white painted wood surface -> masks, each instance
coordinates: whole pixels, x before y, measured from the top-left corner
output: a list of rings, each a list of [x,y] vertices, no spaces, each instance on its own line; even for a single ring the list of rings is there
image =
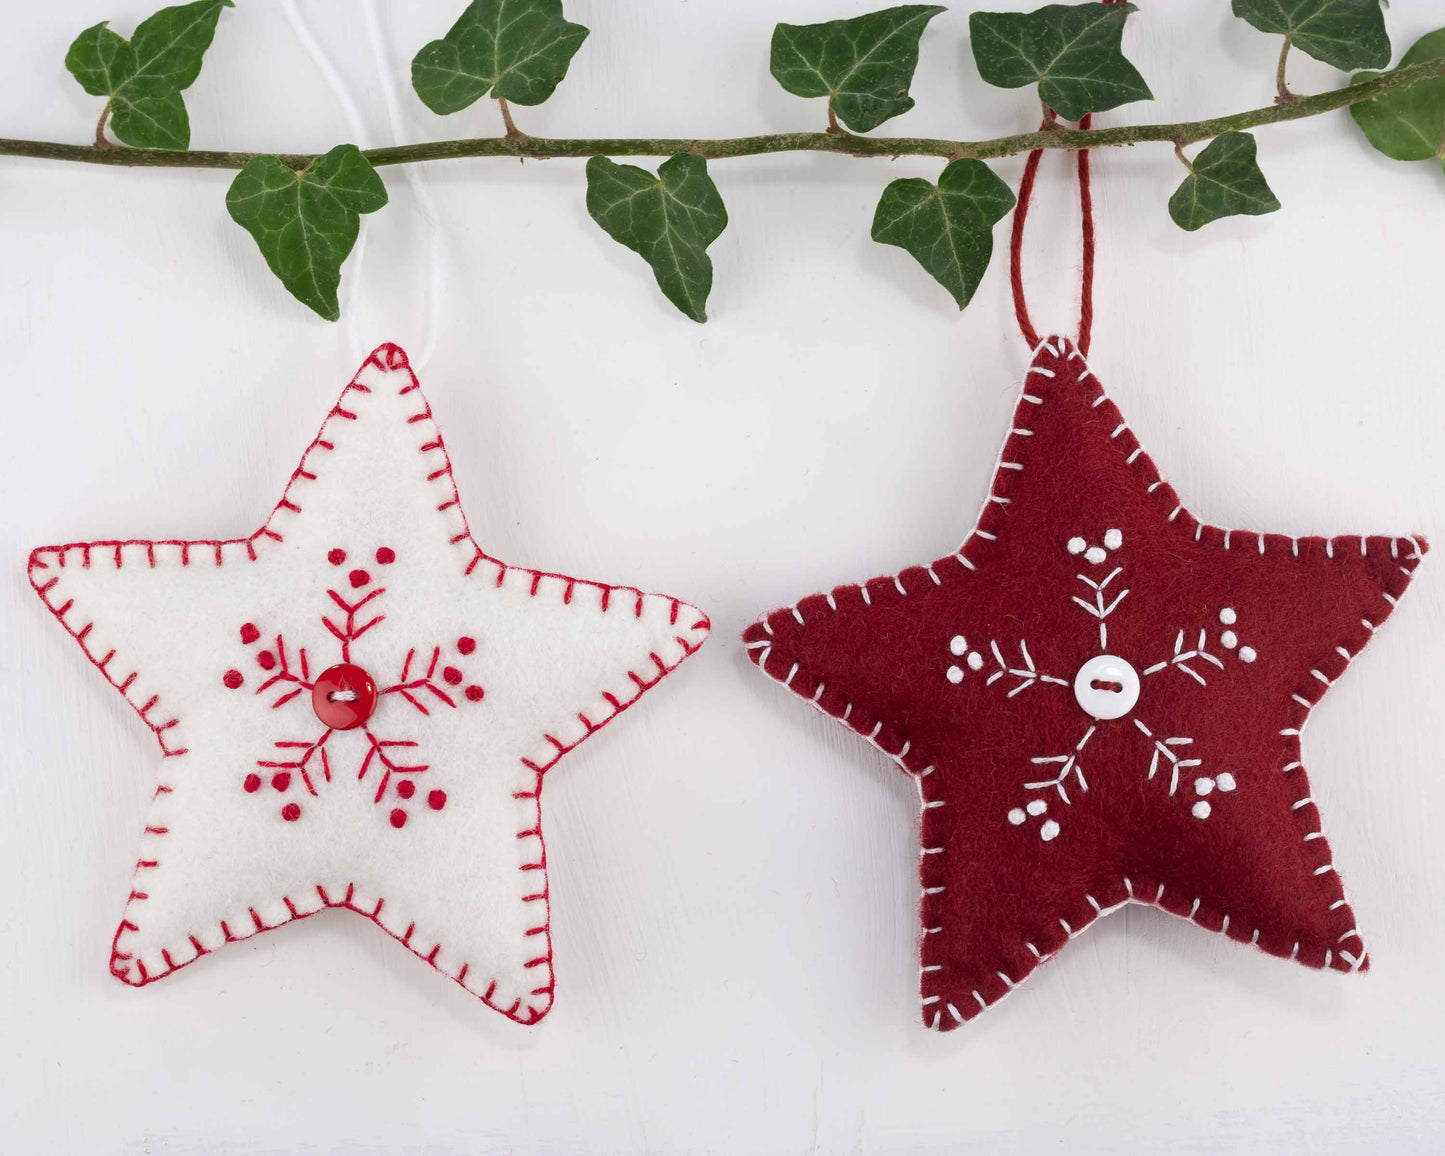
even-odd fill
[[[961,540],[983,492],[1025,360],[999,263],[962,316],[906,255],[867,239],[873,207],[886,179],[938,173],[938,162],[786,156],[714,164],[730,215],[705,328],[665,304],[642,264],[587,219],[581,162],[455,162],[386,175],[392,196],[343,274],[344,322],[322,324],[284,294],[222,206],[229,173],[108,170],[0,160],[0,300],[6,365],[0,461],[0,785],[0,1149],[21,1152],[1287,1152],[1438,1152],[1444,1132],[1445,779],[1441,772],[1445,586],[1429,559],[1393,621],[1314,715],[1305,756],[1375,967],[1368,977],[1321,975],[1267,958],[1151,911],[1110,917],[1000,1008],[944,1039],[919,1030],[916,1011],[916,791],[884,758],[757,676],[736,638],[754,615],[817,588],[936,556]],[[149,735],[43,612],[23,577],[28,547],[63,539],[248,533],[264,517],[326,408],[369,348],[390,338],[409,349],[441,421],[478,539],[503,558],[678,593],[714,614],[714,640],[641,710],[567,758],[546,787],[559,1002],[539,1029],[517,1029],[439,978],[362,920],[337,912],[255,939],[137,993],[106,974],[107,947],[126,892],[156,755]],[[1445,176],[1372,155],[1344,114],[1259,132],[1260,158],[1285,211],[1181,234],[1163,208],[1181,172],[1164,147],[1096,157],[1100,249],[1094,367],[1190,507],[1214,522],[1293,533],[1445,531],[1445,375],[1440,356]],[[495,132],[494,109],[435,118],[409,93],[408,59],[453,19],[461,3],[248,2],[226,15],[200,81],[186,94],[197,147],[305,149]],[[517,117],[533,133],[723,135],[821,124],[822,107],[783,94],[765,71],[771,23],[849,15],[832,0],[568,0],[568,14],[595,29],[554,100]],[[1198,1],[1145,4],[1126,41],[1159,100],[1106,115],[1104,124],[1220,113],[1269,100],[1276,41]],[[60,67],[74,33],[106,17],[125,35],[152,6],[132,0],[5,2],[0,134],[86,140],[98,109]],[[985,89],[972,68],[962,5],[928,30],[911,111],[885,132],[989,136],[1030,123],[1031,96]],[[1070,323],[1077,266],[1075,201],[1060,158],[1045,162],[1028,259],[1040,327]],[[1445,18],[1440,0],[1391,8],[1397,51]],[[1332,70],[1299,58],[1290,75],[1303,92],[1339,83]]]

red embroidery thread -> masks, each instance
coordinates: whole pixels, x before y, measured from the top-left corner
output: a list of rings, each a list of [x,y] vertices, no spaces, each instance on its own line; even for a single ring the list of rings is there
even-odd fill
[[[464,573],[471,575],[483,562],[496,568],[494,583],[500,587],[511,569],[529,575],[534,598],[544,577],[565,581],[564,602],[569,604],[577,587],[599,591],[599,612],[609,612],[614,591],[634,596],[634,616],[641,618],[644,594],[637,587],[615,586],[507,564],[486,554],[473,539],[455,487],[449,455],[402,348],[386,342],[369,355],[307,447],[282,496],[261,528],[246,538],[207,540],[110,540],[39,547],[31,552],[26,576],[42,602],[154,734],[165,758],[183,756],[187,748],[170,746],[169,733],[180,723],[175,717],[158,724],[150,716],[157,704],[157,695],[139,703],[131,694],[137,670],[118,680],[110,671],[116,651],[97,656],[86,643],[93,623],[73,628],[66,619],[74,607],[72,599],[56,605],[48,595],[60,577],[51,570],[65,568],[77,553],[82,566],[90,567],[94,551],[103,552],[119,570],[128,548],[142,552],[144,564],[155,568],[157,550],[173,551],[182,566],[257,561],[257,541],[283,542],[285,536],[273,526],[279,516],[300,514],[297,487],[319,477],[310,466],[313,454],[333,451],[332,423],[357,419],[341,405],[350,391],[370,392],[357,378],[371,366],[389,374],[405,370],[409,381],[399,391],[402,396],[417,393],[422,408],[406,421],[427,430],[417,452],[440,456],[440,464],[426,475],[428,481],[446,478],[453,495],[436,508],[452,525],[451,544],[469,543],[475,552]],[[540,937],[540,952],[523,964],[527,969],[546,967],[546,980],[507,1006],[494,1002],[495,979],[484,988],[468,981],[469,963],[448,977],[507,1018],[523,1024],[534,1024],[550,1010],[555,991],[551,967],[550,908],[540,810],[542,777],[570,747],[548,737],[559,753],[540,767],[528,758],[521,761],[535,775],[532,789],[513,795],[533,802],[533,825],[517,837],[536,836],[538,857],[521,865],[522,872],[541,872],[539,885],[522,897],[521,903],[543,903],[542,920],[523,934]],[[142,892],[135,887],[112,941],[111,972],[133,987],[151,983],[209,953],[194,933],[188,937],[195,956],[177,963],[165,950],[166,971],[152,974],[142,961],[122,949],[122,939],[139,928],[129,915]],[[684,655],[670,666],[651,656],[659,671],[651,680],[629,672],[639,692],[625,702],[604,691],[612,712],[601,721],[582,718],[588,737],[625,710],[702,646],[679,634],[674,637]],[[410,951],[434,966],[440,943],[425,954],[410,946],[415,924],[399,935],[379,922],[384,897],[370,911],[351,904],[354,885],[348,885],[344,899],[332,899],[319,884],[314,887],[323,907],[345,907],[369,918]],[[282,896],[290,918],[268,926],[252,914],[256,928],[237,935],[223,920],[218,926],[227,943],[315,913],[300,910],[289,896]],[[710,631],[710,619],[688,606],[697,616],[688,631]],[[159,858],[138,859],[135,874],[160,867]],[[336,551],[327,559],[337,567],[345,563],[344,551]],[[686,603],[671,598],[673,624]],[[482,687],[470,686],[465,693],[474,701],[482,699]],[[164,837],[168,829],[146,826],[145,833]],[[155,794],[169,793],[170,787],[161,783]]]
[[[315,799],[321,796],[308,769],[314,756],[319,754],[322,784],[331,782],[331,766],[324,746],[336,727],[355,726],[355,722],[321,719],[321,736],[308,740],[280,740],[274,745],[283,752],[301,752],[289,758],[258,759],[256,765],[264,770],[278,768],[296,771],[306,792]],[[310,679],[310,664],[306,647],[297,650],[297,667],[292,667],[283,634],[277,634],[274,654],[265,650],[257,657],[263,668],[280,668],[253,693],[259,696],[282,684],[288,687],[270,704],[276,710],[309,692],[322,693]],[[448,708],[456,709],[459,703],[434,681],[442,650],[434,645],[424,673],[413,670],[418,648],[408,649],[397,681],[379,690],[379,699],[395,693],[426,718],[431,710],[419,697],[424,692]],[[366,621],[359,621],[362,610],[387,593],[387,587],[376,587],[353,603],[332,587],[326,593],[347,616],[341,625],[322,615],[320,622],[339,644],[342,663],[352,663],[352,644],[385,619],[385,614],[368,611]],[[418,776],[431,769],[428,763],[398,763],[387,753],[398,748],[416,748],[417,741],[384,738],[363,722],[369,746],[355,778],[364,781],[375,759],[382,769],[372,802],[380,805],[394,776]],[[304,812],[294,800],[288,800],[279,813],[286,822],[295,822]],[[448,665],[441,671],[442,682],[455,686],[465,679],[459,668]],[[284,794],[293,783],[288,773],[272,776],[272,788]],[[398,830],[406,824],[407,811],[396,807],[390,814],[391,827]],[[353,586],[366,585],[370,580],[364,571],[352,571],[348,578]],[[476,704],[484,697],[483,687],[468,686],[466,699]],[[340,547],[329,550],[328,560],[338,565],[348,554]],[[250,622],[240,631],[243,641],[252,633],[256,639],[260,633]],[[385,552],[388,564],[395,561],[395,552],[384,547],[377,550],[378,558]],[[410,798],[415,789],[407,777],[400,781],[411,787],[401,799]],[[314,713],[321,714],[324,705],[318,697]],[[249,774],[242,787],[251,792]],[[310,699],[300,698],[310,708]],[[228,672],[226,685],[232,685]]]

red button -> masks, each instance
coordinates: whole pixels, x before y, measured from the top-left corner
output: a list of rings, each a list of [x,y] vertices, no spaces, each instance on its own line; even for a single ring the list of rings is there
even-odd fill
[[[363,725],[373,714],[377,704],[378,692],[370,675],[360,667],[346,662],[328,668],[317,678],[312,691],[313,708],[319,720],[328,727],[340,730],[349,730]]]

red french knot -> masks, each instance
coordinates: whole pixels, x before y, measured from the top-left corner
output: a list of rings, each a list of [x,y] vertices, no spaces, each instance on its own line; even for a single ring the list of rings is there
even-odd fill
[[[246,774],[243,784],[244,790],[248,793],[254,793],[260,788],[262,781],[260,776],[254,773]]]
[[[256,660],[261,669],[268,670],[274,669],[277,663],[276,657],[270,650],[264,650],[257,653]]]
[[[435,789],[430,791],[427,798],[428,806],[433,810],[441,810],[445,806],[447,799],[446,791],[439,789]]]
[[[230,689],[238,689],[244,684],[244,678],[240,671],[233,669],[228,669],[223,676],[223,684]]]
[[[328,553],[327,557],[329,562],[334,566],[338,566],[343,565],[347,557],[346,551],[340,548],[333,548]]]
[[[390,823],[393,828],[401,829],[407,821],[407,813],[403,810],[398,808],[391,811],[389,818]]]
[[[449,666],[444,668],[442,675],[444,681],[450,685],[454,686],[459,684],[463,681],[463,676],[461,671],[455,667]]]
[[[375,556],[376,562],[381,565],[388,565],[395,561],[395,553],[391,548],[384,546],[377,549]]]
[[[291,775],[287,772],[278,772],[272,776],[271,783],[272,788],[279,792],[285,792],[290,787],[291,781]]]
[[[402,779],[397,783],[396,792],[399,797],[403,799],[409,799],[415,794],[415,783],[409,779]]]
[[[484,697],[484,689],[478,685],[470,685],[466,687],[464,694],[466,698],[472,702],[480,702]]]
[[[959,551],[927,565],[806,598],[747,629],[747,652],[766,674],[867,738],[915,776],[922,795],[922,1013],[926,1026],[950,1029],[994,1003],[1098,916],[1129,901],[1151,904],[1271,954],[1345,972],[1369,966],[1300,762],[1299,734],[1309,712],[1394,608],[1426,546],[1421,540],[1383,537],[1299,538],[1220,529],[1197,522],[1156,469],[1071,342],[1053,338],[1038,347],[982,515]]]
[[[467,636],[463,636],[457,640],[456,647],[459,652],[464,656],[472,654],[475,650],[477,645],[474,638]]]
[[[287,803],[281,810],[281,815],[284,820],[288,822],[295,822],[301,816],[301,809],[299,805],[295,803]]]
[[[250,645],[259,639],[260,635],[259,629],[252,623],[244,623],[240,628],[240,638],[243,644]]]
[[[341,663],[328,668],[319,675],[312,689],[312,705],[318,719],[327,727],[338,730],[351,730],[365,724],[375,711],[378,699],[377,687],[370,675],[361,667],[348,663]]]
[[[369,573],[362,569],[353,569],[349,575],[349,582],[353,588],[359,588],[365,586],[371,581]]]

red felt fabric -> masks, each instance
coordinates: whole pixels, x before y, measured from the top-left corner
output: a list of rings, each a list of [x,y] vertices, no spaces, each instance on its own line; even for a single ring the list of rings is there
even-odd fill
[[[1420,539],[1380,537],[1300,538],[1227,530],[1197,522],[1158,472],[1071,342],[1053,337],[1037,348],[983,513],[960,551],[924,566],[812,596],[770,615],[744,632],[749,656],[771,677],[870,740],[917,778],[921,793],[922,1014],[926,1026],[949,1030],[995,1002],[1102,913],[1129,900],[1152,904],[1267,952],[1315,967],[1355,970],[1369,965],[1300,763],[1299,733],[1310,711],[1390,613],[1426,546]],[[1095,720],[1080,707],[1071,684],[1082,663],[1104,652],[1123,658],[1138,672],[1141,689],[1135,709],[1117,720]],[[1058,786],[1027,788],[1066,770]],[[1194,779],[1210,779],[1209,794],[1199,794]]]

